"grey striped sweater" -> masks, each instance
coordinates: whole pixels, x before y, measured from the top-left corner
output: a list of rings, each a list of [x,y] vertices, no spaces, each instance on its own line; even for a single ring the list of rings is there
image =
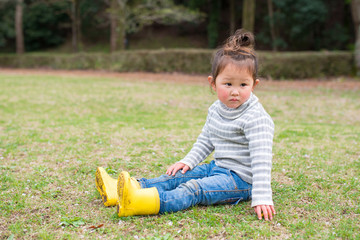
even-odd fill
[[[264,109],[254,94],[251,94],[250,98],[237,109],[231,109],[218,100],[210,106],[205,124],[196,142],[189,153],[180,162],[184,163],[192,169],[210,155],[214,151],[214,157],[216,165],[233,171],[237,174],[245,181],[253,185],[251,207],[259,205],[273,205],[271,184],[272,148],[274,128],[274,124],[271,118]]]

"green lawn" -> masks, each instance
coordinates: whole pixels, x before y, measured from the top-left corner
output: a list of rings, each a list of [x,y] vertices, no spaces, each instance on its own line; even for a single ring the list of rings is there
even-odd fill
[[[347,89],[342,88],[342,82],[338,82],[339,87],[319,87],[309,88],[281,87],[268,83],[258,88],[255,92],[276,123],[274,143],[273,178],[272,184],[277,215],[272,222],[258,221],[248,201],[234,206],[195,207],[178,213],[154,216],[118,218],[114,208],[104,208],[95,187],[94,176],[97,166],[104,166],[115,178],[120,170],[126,170],[136,177],[154,177],[164,173],[169,165],[182,158],[190,149],[205,121],[207,109],[216,98],[206,85],[144,81],[132,78],[69,77],[42,75],[6,75],[0,74],[0,239],[196,239],[255,239],[260,238],[289,239],[360,239],[360,234],[360,83],[357,88]]]

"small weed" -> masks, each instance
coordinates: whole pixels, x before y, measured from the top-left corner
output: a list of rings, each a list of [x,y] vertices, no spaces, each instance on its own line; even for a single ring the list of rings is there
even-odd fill
[[[110,165],[108,165],[105,169],[108,174],[115,174],[119,172]]]
[[[65,227],[69,226],[78,227],[82,225],[85,225],[85,223],[83,219],[84,218],[77,217],[71,218],[63,217],[61,220],[61,221],[59,225]]]

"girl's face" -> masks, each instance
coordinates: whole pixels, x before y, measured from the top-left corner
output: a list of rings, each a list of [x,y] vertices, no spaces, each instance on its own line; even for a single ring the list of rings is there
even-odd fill
[[[228,63],[225,67],[221,73],[217,77],[215,82],[213,81],[213,77],[209,75],[208,80],[212,87],[215,92],[217,93],[218,99],[228,107],[231,108],[237,108],[241,105],[248,100],[255,86],[259,83],[259,79],[254,80],[252,76],[246,67],[240,67],[232,63]]]

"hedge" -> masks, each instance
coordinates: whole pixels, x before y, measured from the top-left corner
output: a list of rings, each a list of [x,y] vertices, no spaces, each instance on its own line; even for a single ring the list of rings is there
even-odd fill
[[[213,50],[193,49],[169,49],[167,50],[145,50],[123,51],[111,54],[103,53],[54,54],[46,53],[28,53],[20,56],[12,54],[4,54],[0,55],[0,67],[15,68],[39,68],[62,69],[70,70],[73,69],[82,69],[105,70],[123,72],[133,72],[137,71],[150,72],[177,72],[201,74],[209,74],[211,67],[211,61]],[[325,52],[258,52],[259,60],[259,73],[260,77],[270,77],[274,79],[292,78],[296,79],[318,77],[327,77],[336,76],[353,75],[354,71],[354,58],[353,53],[341,51],[331,52],[323,51]]]

